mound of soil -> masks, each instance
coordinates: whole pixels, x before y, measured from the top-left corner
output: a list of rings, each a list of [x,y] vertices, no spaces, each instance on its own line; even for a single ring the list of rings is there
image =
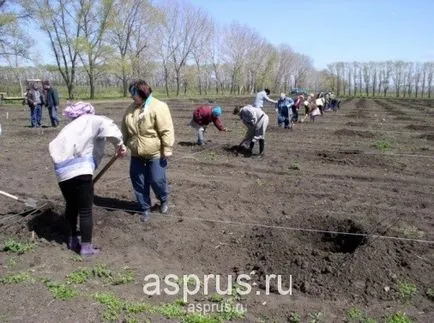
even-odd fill
[[[419,138],[424,139],[431,141],[434,141],[434,133],[426,133],[420,136],[419,137]]]
[[[408,129],[419,131],[434,131],[434,127],[429,125],[419,125],[411,124],[405,127]]]
[[[348,122],[344,125],[346,125],[354,127],[367,127],[367,124],[363,122]]]
[[[366,154],[359,150],[349,150],[347,151],[324,151],[317,153],[323,163],[328,163],[346,165],[351,165],[359,167],[376,167],[385,168],[393,170],[402,170],[406,168],[406,164],[397,161],[391,158],[385,156]]]
[[[335,299],[343,297],[348,300],[355,300],[368,303],[373,298],[385,300],[393,300],[396,296],[396,278],[398,274],[406,273],[407,277],[413,281],[417,281],[422,278],[415,272],[411,273],[410,269],[416,265],[412,254],[405,245],[398,242],[380,240],[370,237],[369,232],[363,225],[350,219],[337,219],[315,216],[316,227],[332,232],[301,233],[297,232],[284,232],[261,228],[253,228],[250,237],[252,245],[250,249],[251,263],[247,269],[256,271],[259,286],[265,288],[266,277],[264,273],[282,275],[282,282],[289,282],[291,278],[295,290],[306,294],[318,296],[327,299]],[[277,284],[270,286],[270,291],[278,293]],[[425,276],[429,273],[426,268],[421,270]],[[376,276],[375,272],[382,272],[388,274]],[[354,233],[354,235],[345,235],[338,232]],[[289,283],[283,286],[288,287]]]
[[[339,129],[334,132],[335,135],[344,136],[355,136],[365,138],[374,138],[375,136],[372,132],[366,131],[362,131],[346,129]]]

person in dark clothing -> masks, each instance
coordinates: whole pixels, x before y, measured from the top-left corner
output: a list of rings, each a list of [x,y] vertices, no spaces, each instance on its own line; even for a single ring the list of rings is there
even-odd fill
[[[49,115],[51,122],[51,126],[55,127],[59,126],[60,120],[58,116],[59,96],[57,90],[51,86],[49,81],[44,81],[43,84],[44,90],[46,91],[45,98],[45,105],[48,109]]]
[[[223,125],[220,119],[221,113],[222,115],[222,110],[220,106],[213,107],[210,105],[202,105],[197,108],[193,113],[193,117],[189,125],[196,130],[197,140],[197,144],[201,145],[205,144],[204,139],[204,134],[208,125],[212,122],[219,131],[228,131]]]

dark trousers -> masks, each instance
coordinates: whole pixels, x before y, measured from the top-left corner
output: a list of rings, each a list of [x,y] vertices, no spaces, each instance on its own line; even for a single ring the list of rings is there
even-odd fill
[[[70,226],[70,235],[75,237],[77,234],[77,218],[80,217],[80,225],[81,239],[82,243],[90,243],[92,239],[93,222],[92,215],[92,209],[94,192],[92,175],[81,175],[59,183],[60,188],[66,202],[65,216]]]

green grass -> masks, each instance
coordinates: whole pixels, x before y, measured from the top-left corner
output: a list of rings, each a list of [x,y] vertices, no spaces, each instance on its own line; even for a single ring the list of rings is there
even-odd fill
[[[92,268],[79,268],[67,275],[66,280],[68,283],[81,284],[85,282],[91,278],[102,278],[106,282],[112,285],[117,285],[126,284],[134,281],[135,279],[133,271],[127,267],[123,269],[123,271],[114,275],[111,270],[108,269],[106,265],[97,265]]]
[[[392,147],[392,146],[391,142],[387,139],[378,139],[371,145],[375,148],[383,152],[385,152],[391,149]]]
[[[351,307],[347,312],[347,321],[349,322],[368,323],[376,323],[376,321],[366,316],[361,310],[356,307]]]
[[[16,253],[19,254],[23,254],[28,251],[32,250],[32,249],[34,245],[31,243],[25,243],[17,241],[13,239],[9,239],[4,242],[3,251],[8,252]]]
[[[397,312],[391,315],[386,318],[386,323],[410,323],[414,322],[406,315],[406,313],[401,312]]]
[[[309,319],[309,323],[318,323],[322,321],[321,316],[322,318],[322,313],[320,312],[315,312],[313,313],[309,313],[308,315]]]
[[[0,283],[3,284],[15,284],[20,283],[26,281],[31,281],[33,280],[29,273],[25,272],[20,272],[22,273],[18,273],[6,275],[0,278]]]
[[[289,319],[288,319],[290,323],[297,323],[301,322],[301,318],[299,313],[297,312],[291,312],[289,316]]]
[[[81,284],[87,281],[91,275],[92,274],[92,270],[88,268],[79,268],[71,273],[66,277],[67,281],[68,282],[77,284]]]
[[[63,300],[67,300],[72,298],[77,295],[78,295],[78,292],[71,287],[68,283],[57,282],[49,280],[45,280],[44,283],[46,287],[47,287],[54,297],[56,299]]]
[[[417,288],[415,284],[410,282],[402,281],[398,281],[397,288],[398,294],[402,301],[409,301],[415,296],[417,292]]]
[[[288,167],[288,169],[295,170],[299,170],[301,169],[299,164],[297,161],[295,162]]]

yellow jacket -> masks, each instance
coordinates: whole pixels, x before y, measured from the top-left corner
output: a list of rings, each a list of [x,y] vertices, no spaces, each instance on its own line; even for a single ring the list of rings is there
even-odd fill
[[[171,156],[174,143],[174,129],[170,111],[167,104],[151,96],[147,101],[147,109],[145,113],[143,107],[137,107],[134,102],[129,106],[124,115],[121,128],[125,144],[131,151],[132,156],[137,156],[146,159],[161,157],[162,155]]]

